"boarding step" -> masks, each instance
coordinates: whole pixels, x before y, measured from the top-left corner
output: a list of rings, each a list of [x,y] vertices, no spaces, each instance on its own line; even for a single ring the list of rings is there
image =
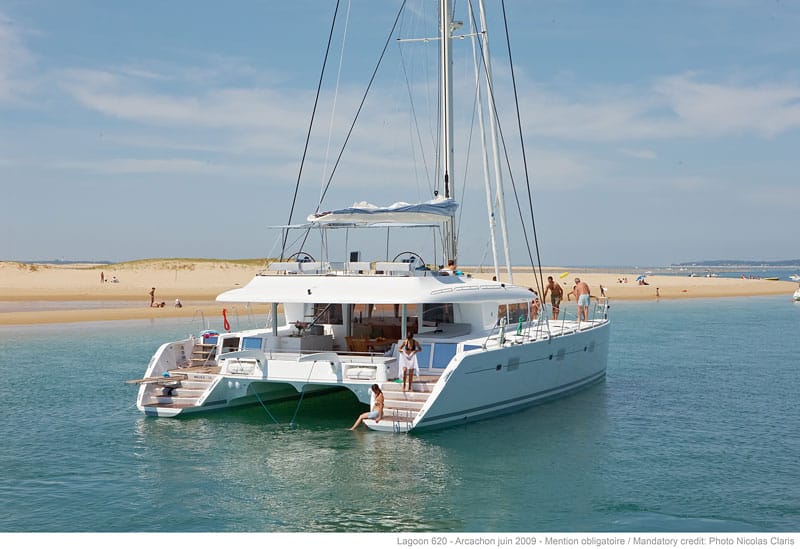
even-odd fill
[[[412,415],[406,414],[394,414],[390,412],[384,415],[380,422],[368,419],[364,420],[364,423],[372,430],[387,432],[391,432],[402,433],[411,430],[416,413]]]
[[[431,392],[430,390],[422,390],[414,384],[414,391],[402,390],[400,386],[392,387],[387,387],[382,390],[386,400],[393,399],[402,400],[425,401],[430,396]]]
[[[162,407],[170,405],[173,405],[181,407],[191,407],[197,405],[197,397],[181,397],[166,395],[151,395],[148,402],[143,403],[143,406],[155,406]]]
[[[388,414],[384,414],[382,421],[399,422],[407,422],[412,423],[418,413],[408,413],[400,412],[396,413],[390,410]]]
[[[160,397],[185,398],[191,398],[198,399],[206,390],[208,386],[204,386],[195,388],[188,388],[184,386],[177,387],[163,387],[160,391],[157,389],[153,392],[153,396]]]
[[[417,412],[422,408],[430,395],[429,393],[407,393],[403,395],[384,393],[385,400],[384,403],[385,410],[389,410],[412,411]]]
[[[198,400],[206,391],[213,381],[208,375],[191,373],[182,375],[181,379],[170,382],[172,376],[163,379],[161,383],[151,388],[146,395],[146,401],[143,406],[171,407],[186,408],[197,405]]]
[[[212,366],[217,363],[210,357],[201,358],[199,357],[192,357],[189,362],[192,367],[205,366]]]
[[[201,380],[187,380],[180,383],[180,388],[193,391],[205,392],[205,391],[211,383],[209,381]]]
[[[220,366],[213,364],[207,365],[197,365],[184,367],[180,367],[177,369],[169,370],[169,374],[172,376],[176,375],[183,376],[191,376],[194,374],[218,374],[221,370]]]
[[[427,382],[420,382],[414,381],[412,385],[412,391],[404,390],[402,383],[396,382],[386,382],[381,384],[381,390],[385,393],[405,393],[412,394],[416,393],[425,394],[430,394],[433,390],[436,383],[435,381]]]
[[[384,405],[384,413],[388,414],[391,412],[396,412],[401,414],[408,413],[416,414],[423,406],[425,402],[416,402],[410,401],[406,402],[400,401],[386,401]]]
[[[214,353],[215,346],[205,347],[199,346],[195,346],[192,351],[192,355],[203,356],[208,356]]]
[[[213,357],[216,345],[212,344],[196,343],[192,350],[190,361],[192,365],[213,363]]]
[[[157,407],[158,408],[194,408],[195,402],[193,401],[188,403],[182,402],[145,402],[142,406],[149,408]]]

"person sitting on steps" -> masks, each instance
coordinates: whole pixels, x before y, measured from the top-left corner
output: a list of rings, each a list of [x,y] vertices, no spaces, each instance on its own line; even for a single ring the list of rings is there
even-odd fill
[[[384,396],[380,388],[377,384],[373,384],[371,388],[374,395],[375,395],[373,409],[369,412],[362,413],[350,429],[351,431],[356,429],[365,419],[374,419],[377,423],[383,418],[384,400]]]

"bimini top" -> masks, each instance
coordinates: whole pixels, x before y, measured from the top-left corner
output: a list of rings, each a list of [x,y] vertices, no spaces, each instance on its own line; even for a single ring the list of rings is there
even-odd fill
[[[222,293],[217,297],[217,301],[228,302],[272,303],[359,303],[383,304],[448,303],[477,303],[486,302],[507,303],[531,300],[532,295],[527,288],[474,278],[455,276],[397,276],[375,275],[258,275],[245,286]]]
[[[453,199],[438,198],[428,202],[413,204],[402,202],[397,202],[389,206],[377,206],[364,202],[355,203],[352,207],[310,214],[306,220],[313,225],[356,225],[367,226],[372,225],[395,224],[410,225],[421,224],[440,223],[446,218],[455,215],[458,205]]]

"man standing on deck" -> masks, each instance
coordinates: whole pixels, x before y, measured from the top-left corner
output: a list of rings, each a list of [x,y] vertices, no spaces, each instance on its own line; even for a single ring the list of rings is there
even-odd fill
[[[589,285],[577,278],[575,278],[575,287],[572,293],[576,296],[577,304],[578,322],[584,321],[588,321],[588,312],[590,301],[590,290]]]
[[[556,282],[552,276],[548,276],[548,283],[546,287],[545,286],[544,301],[546,301],[547,297],[549,291],[551,295],[552,316],[552,320],[557,320],[560,312],[560,303],[563,297],[563,289],[558,282]]]

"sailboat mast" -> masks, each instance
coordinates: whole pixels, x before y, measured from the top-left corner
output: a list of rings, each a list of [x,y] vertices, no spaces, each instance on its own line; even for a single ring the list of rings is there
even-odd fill
[[[454,193],[452,188],[454,171],[452,113],[452,62],[451,43],[452,25],[450,0],[440,0],[440,54],[442,118],[442,151],[444,194],[447,199],[453,198]],[[451,260],[456,261],[457,251],[455,229],[455,216],[450,216],[445,222],[444,233],[444,249],[445,261]]]
[[[489,51],[489,44],[484,1],[478,0],[481,30],[483,37],[483,58],[486,74],[486,84],[488,99],[488,109],[490,120],[490,124],[493,160],[496,188],[496,198],[499,211],[499,216],[507,273],[509,282],[513,283],[513,275],[511,263],[508,233],[506,222],[506,215],[502,176],[497,132],[498,124],[495,106],[494,90],[491,84],[492,78],[491,57]]]
[[[488,153],[486,143],[486,130],[484,122],[482,95],[481,91],[482,87],[480,65],[478,58],[478,42],[480,38],[474,25],[474,17],[469,17],[470,29],[472,36],[473,61],[475,74],[475,85],[477,104],[478,104],[477,113],[480,131],[481,147],[482,152],[481,156],[484,178],[485,192],[487,207],[489,234],[489,238],[492,252],[495,280],[500,279],[498,255],[495,231],[496,217],[494,213],[495,209],[491,186],[492,181],[490,175],[488,160]]]

